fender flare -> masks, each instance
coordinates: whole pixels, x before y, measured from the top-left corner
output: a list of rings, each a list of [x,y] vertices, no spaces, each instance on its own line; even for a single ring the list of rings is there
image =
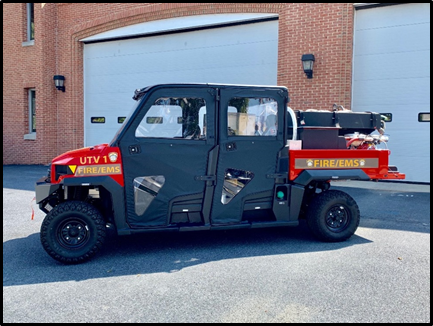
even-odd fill
[[[117,232],[123,234],[129,234],[129,227],[126,222],[126,212],[124,194],[124,188],[109,176],[94,176],[92,177],[65,178],[58,184],[50,184],[41,179],[37,182],[36,191],[37,199],[38,203],[42,202],[62,186],[102,186],[111,194],[113,214]]]

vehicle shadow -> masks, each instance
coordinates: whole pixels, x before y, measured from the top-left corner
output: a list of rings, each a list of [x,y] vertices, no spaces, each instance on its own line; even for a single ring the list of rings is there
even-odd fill
[[[110,235],[102,250],[91,260],[85,263],[76,265],[64,265],[51,258],[43,249],[40,243],[38,232],[25,238],[13,239],[3,243],[3,286],[9,286],[70,281],[81,281],[89,279],[158,273],[173,273],[192,266],[217,261],[261,256],[280,255],[337,250],[350,246],[366,244],[372,241],[355,235],[345,242],[333,243],[320,242],[311,235],[305,223],[303,222],[297,227],[216,231],[168,233],[152,233],[119,237],[115,235]]]

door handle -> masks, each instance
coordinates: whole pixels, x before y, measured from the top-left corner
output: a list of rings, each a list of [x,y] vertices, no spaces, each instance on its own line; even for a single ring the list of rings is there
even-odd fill
[[[139,145],[131,145],[127,148],[129,149],[129,153],[132,154],[137,154],[141,152],[141,149]]]
[[[237,149],[236,144],[235,142],[228,142],[230,143],[226,143],[226,150],[229,151],[233,151]]]

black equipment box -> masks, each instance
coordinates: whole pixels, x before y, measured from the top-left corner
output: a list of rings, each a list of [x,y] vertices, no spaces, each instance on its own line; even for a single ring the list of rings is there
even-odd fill
[[[338,111],[328,111],[324,110],[322,111],[295,111],[295,116],[296,114],[298,128],[307,127],[334,127],[338,128],[338,135],[342,136],[343,135],[356,132],[368,134],[381,128],[381,117],[379,113],[369,112]]]

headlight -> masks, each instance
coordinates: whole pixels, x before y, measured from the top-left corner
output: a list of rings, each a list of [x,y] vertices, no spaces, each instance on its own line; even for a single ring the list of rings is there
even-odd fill
[[[65,175],[73,174],[69,167],[66,165],[55,165],[55,180],[58,180],[60,176]]]

